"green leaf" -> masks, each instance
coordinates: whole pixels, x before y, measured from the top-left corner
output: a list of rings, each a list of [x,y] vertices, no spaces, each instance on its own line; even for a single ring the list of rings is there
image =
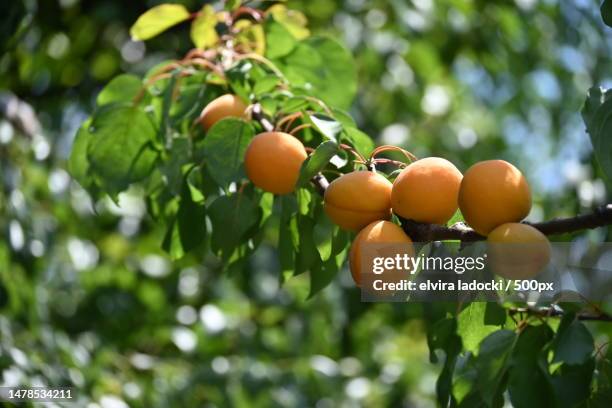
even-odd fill
[[[457,407],[480,407],[485,406],[485,404],[477,388],[477,371],[474,365],[474,360],[473,356],[469,355],[466,363],[463,364],[457,368],[454,374],[454,377],[452,389],[453,400]]]
[[[608,346],[605,355],[603,355],[603,358],[598,358],[597,365],[597,389],[602,390],[606,389],[612,391],[612,347]]]
[[[175,218],[164,240],[163,247],[170,254],[172,259],[179,259],[202,244],[206,238],[207,233],[206,224],[206,210],[203,203],[195,201],[192,195],[188,181],[188,177],[193,172],[189,172],[185,177],[182,187],[178,210]]]
[[[593,152],[599,164],[606,175],[612,179],[612,138],[608,137],[612,130],[612,95],[612,91],[599,88],[591,88],[588,93],[585,103],[582,110],[582,116],[593,145]]]
[[[133,40],[146,40],[151,38],[171,27],[181,22],[185,21],[190,17],[190,13],[183,5],[175,4],[163,4],[151,8],[139,17],[130,30],[130,34]]]
[[[334,119],[341,123],[344,127],[351,127],[353,128],[358,127],[357,126],[354,120],[350,114],[346,111],[345,110],[333,107],[330,107],[331,111],[333,115]]]
[[[172,138],[171,145],[167,150],[167,158],[160,169],[165,178],[166,184],[170,194],[175,195],[179,195],[183,189],[184,167],[191,161],[190,150],[190,141],[184,137]]]
[[[181,198],[177,215],[177,220],[181,244],[185,252],[189,252],[199,246],[205,240],[206,234],[206,211],[204,205],[195,201],[192,196],[187,180],[184,181]]]
[[[578,365],[574,365],[562,364],[553,374],[550,379],[554,390],[554,394],[556,398],[556,403],[554,406],[562,408],[573,408],[587,401],[591,391],[591,384],[595,367],[595,362],[593,358],[589,358],[584,364]]]
[[[188,84],[180,87],[180,91],[178,97],[172,101],[170,112],[171,124],[176,128],[183,126],[189,126],[200,115],[203,108],[208,103],[217,97],[221,95],[220,88],[204,83],[199,83],[195,84]]]
[[[297,42],[293,35],[281,24],[277,22],[271,15],[265,22],[264,27],[266,42],[266,57],[272,59],[282,57],[290,53],[294,48]]]
[[[91,129],[91,136],[87,150],[91,172],[94,174],[101,187],[111,194],[123,191],[132,183],[140,181],[149,176],[158,158],[158,154],[153,145],[156,133],[155,127],[145,112],[137,107],[108,105],[96,113],[92,120]]]
[[[264,55],[266,51],[266,38],[264,28],[262,24],[251,22],[250,20],[242,19],[235,23],[233,28],[238,31],[234,39],[236,45],[243,49],[245,53],[254,53],[260,55]]]
[[[338,146],[336,142],[331,140],[321,143],[310,156],[306,159],[302,165],[297,185],[299,187],[305,187],[314,176],[325,168],[333,156],[339,152]]]
[[[458,326],[457,331],[462,340],[463,346],[466,350],[477,354],[479,346],[483,339],[500,328],[499,325],[489,325],[485,323],[485,318],[488,302],[472,302],[471,304],[461,311],[457,317]]]
[[[9,303],[9,293],[5,285],[1,282],[0,283],[0,310],[4,309]]]
[[[511,361],[512,367],[509,373],[508,389],[512,405],[517,408],[537,406],[541,407],[554,406],[554,396],[552,387],[547,378],[546,365],[546,351],[545,347],[553,337],[554,333],[548,325],[543,324],[538,326],[527,326],[520,334],[512,354]]]
[[[341,132],[343,128],[341,123],[332,118],[326,116],[321,114],[314,114],[309,116],[310,121],[314,124],[315,127],[322,135],[331,140],[336,141],[338,140],[338,136]]]
[[[582,364],[590,358],[594,350],[594,340],[591,334],[584,324],[577,319],[573,313],[568,313],[563,317],[553,344],[554,357],[552,362],[561,362],[571,365],[577,365]]]
[[[347,247],[350,241],[350,234],[346,231],[342,230],[337,227],[332,228],[330,248],[325,251],[325,257],[321,255],[324,261],[321,267],[317,267],[310,271],[310,291],[308,297],[310,299],[330,284],[337,275],[346,258],[348,251]]]
[[[300,215],[307,215],[310,210],[310,204],[312,201],[312,195],[308,190],[304,189],[298,189],[295,193],[297,200]]]
[[[604,0],[602,4],[600,9],[603,21],[607,26],[612,27],[612,1],[608,0]]]
[[[215,199],[208,209],[208,214],[212,224],[212,232],[211,247],[214,253],[222,255],[223,259],[228,259],[237,247],[248,239],[247,233],[258,224],[261,213],[259,206],[251,199],[243,194],[238,193],[227,196],[222,196]]]
[[[189,188],[192,201],[196,203],[204,203],[205,199],[205,195],[200,188],[203,182],[202,172],[200,166],[195,166],[188,174],[186,177],[186,181]]]
[[[201,10],[199,14],[192,23],[190,33],[192,41],[197,48],[204,49],[209,48],[218,43],[219,37],[216,31],[217,17],[214,8],[210,5],[205,5]]]
[[[310,270],[310,288],[309,293],[307,299],[311,299],[322,290],[330,284],[338,273],[338,268],[335,263],[326,262],[322,264],[315,264]]]
[[[98,95],[96,101],[97,105],[100,106],[116,102],[131,102],[138,94],[141,90],[143,85],[141,79],[135,75],[127,74],[122,74],[112,79],[102,90]]]
[[[178,79],[178,74],[175,70],[170,78],[168,85],[164,90],[161,102],[159,131],[159,140],[167,147],[171,145],[174,131],[170,125],[170,111],[173,104],[174,92]]]
[[[212,178],[222,187],[226,187],[232,182],[236,182],[240,180],[244,174],[243,167],[244,156],[247,148],[254,135],[254,128],[246,121],[234,118],[226,118],[216,123],[208,132],[202,144],[205,162],[205,164]]]
[[[590,408],[609,408],[610,402],[612,399],[612,389],[607,389],[599,390],[599,388],[596,392],[591,395],[588,402],[586,406]]]
[[[288,114],[303,110],[308,108],[311,103],[308,99],[303,96],[294,96],[289,98],[282,104],[282,108],[281,112]]]
[[[315,268],[320,268],[322,263],[314,238],[314,226],[317,224],[315,220],[306,216],[299,216],[297,222],[297,229],[300,235],[300,243],[296,259],[296,275],[310,270],[311,274]]]
[[[298,206],[294,195],[283,195],[279,197],[281,208],[279,227],[278,248],[281,273],[280,277],[282,283],[295,272],[295,264],[296,254],[299,247],[300,235],[297,224],[297,219],[296,214],[298,210]]]
[[[315,36],[306,39],[299,42],[291,53],[275,61],[288,79],[294,85],[306,88],[310,94],[316,95],[328,104],[342,108],[348,108],[352,102],[357,90],[357,81],[355,65],[350,52],[333,39]]]
[[[439,406],[447,407],[448,405],[452,390],[452,378],[458,356],[461,350],[461,339],[456,333],[457,326],[456,319],[449,317],[445,317],[448,313],[447,304],[441,303],[432,303],[424,305],[424,314],[427,327],[427,340],[430,352],[430,362],[435,363],[439,362],[435,350],[443,350],[446,356],[442,370],[436,383],[436,393]]]
[[[310,33],[307,27],[307,20],[304,14],[296,10],[289,10],[286,6],[279,4],[275,4],[266,11],[271,15],[290,32],[292,36],[298,39],[302,39],[308,37]]]
[[[506,321],[507,315],[506,309],[498,303],[492,302],[487,302],[486,307],[484,319],[484,323],[487,325],[495,325],[500,326],[504,325]]]
[[[611,99],[612,91],[599,87],[593,87],[588,90],[586,99],[583,107],[581,113],[586,126],[589,133],[597,131],[597,127],[601,125],[601,123],[596,123],[595,119],[598,109],[607,101]]]
[[[73,143],[71,152],[68,163],[68,170],[72,176],[79,184],[85,188],[89,186],[92,181],[89,174],[89,163],[87,155],[88,146],[92,136],[89,130],[91,123],[91,119],[87,119],[82,125],[77,132]]]
[[[241,0],[226,0],[225,3],[225,7],[224,5],[225,10],[231,11],[238,8],[241,4]]]
[[[321,216],[316,218],[316,223],[313,230],[314,238],[321,260],[325,262],[325,261],[329,260],[332,255],[332,241],[329,237],[334,237],[337,233],[337,228],[328,217],[322,216],[322,213]]]
[[[277,76],[273,75],[269,75],[262,78],[257,81],[253,87],[253,93],[257,95],[264,94],[270,92],[275,89],[278,85],[280,80]]]
[[[344,132],[349,141],[349,145],[350,144],[360,153],[366,157],[374,150],[375,144],[373,140],[366,134],[360,130],[354,127],[345,127]]]
[[[261,198],[259,202],[259,206],[262,212],[261,223],[260,221],[260,226],[263,226],[265,222],[269,219],[273,212],[274,200],[274,194],[268,192],[264,192],[261,196]]]
[[[248,100],[251,92],[251,86],[249,82],[250,73],[256,67],[250,60],[241,60],[229,69],[225,71],[226,77],[233,92],[244,100]]]
[[[502,383],[510,364],[510,357],[517,338],[516,334],[510,330],[500,330],[492,333],[483,340],[479,348],[479,353],[475,363],[478,373],[478,385],[484,400],[488,405],[492,405],[499,397],[503,391]]]
[[[3,51],[8,50],[13,47],[18,40],[22,37],[23,31],[28,25],[26,3],[19,1],[8,2],[3,5],[3,21],[0,27],[0,50]]]

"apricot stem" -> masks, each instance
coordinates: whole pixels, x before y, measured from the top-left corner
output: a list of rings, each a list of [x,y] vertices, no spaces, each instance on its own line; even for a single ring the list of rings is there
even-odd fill
[[[358,159],[361,164],[367,164],[367,161],[363,155],[362,155],[356,150],[351,146],[346,144],[339,144],[339,147],[344,150],[350,152]]]
[[[397,146],[388,145],[385,145],[375,148],[371,154],[370,159],[374,159],[376,155],[385,151],[396,151],[400,152],[407,158],[412,162],[418,160],[418,159],[415,155],[408,151],[404,149]]]
[[[402,168],[407,166],[407,164],[403,162],[390,159],[382,158],[376,158],[378,159],[373,159],[373,162],[376,164],[392,164]]]
[[[232,23],[238,20],[240,16],[244,15],[248,15],[248,16],[253,18],[253,20],[257,22],[261,22],[264,16],[264,12],[250,7],[241,6],[235,10],[232,14],[231,19]]]
[[[286,116],[279,120],[276,124],[276,128],[280,129],[284,125],[282,124],[287,124],[283,130],[285,130],[286,131],[297,118],[301,118],[304,114],[301,112],[296,112],[294,113]]]
[[[217,54],[218,54],[216,50],[212,49],[207,50],[203,50],[196,48],[194,48],[189,51],[181,61],[185,61],[194,58],[202,58],[211,61],[215,58]]]
[[[160,80],[171,78],[175,74],[168,72],[163,72],[152,77],[147,80],[140,89],[138,93],[134,96],[133,101],[132,99],[133,104],[137,104],[141,101],[145,94],[145,92],[148,88],[148,87],[152,85],[156,82]],[[184,72],[186,71],[181,71]]]
[[[150,77],[141,88],[138,93],[133,99],[133,104],[138,104],[142,99],[149,86],[160,80],[167,79],[173,76],[172,70],[181,70],[178,74],[179,78],[191,75],[195,72],[183,69],[187,65],[194,65],[207,68],[217,74],[224,79],[226,74],[216,65],[209,60],[201,57],[194,51],[201,51],[199,50],[191,50],[183,60],[177,61],[173,61],[163,66]]]
[[[185,62],[186,64],[195,65],[206,68],[218,74],[221,78],[225,78],[225,74],[222,69],[221,69],[216,65],[208,60],[201,58],[193,58]]]
[[[248,53],[246,54],[239,54],[235,55],[236,60],[240,60],[249,59],[260,63],[264,65],[268,68],[280,79],[287,84],[288,80],[284,75],[273,62],[266,58],[258,54],[254,53]]]
[[[321,100],[315,97],[311,96],[306,96],[305,99],[313,102],[320,106],[325,112],[328,116],[333,117],[333,113],[329,107]]]
[[[302,124],[293,129],[289,132],[290,134],[295,136],[295,134],[304,129],[310,128],[313,126],[310,124]]]

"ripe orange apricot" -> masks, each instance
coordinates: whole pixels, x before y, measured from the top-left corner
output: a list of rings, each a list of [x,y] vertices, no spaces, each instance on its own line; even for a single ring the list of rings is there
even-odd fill
[[[407,166],[394,181],[391,198],[393,212],[401,217],[419,222],[437,224],[446,224],[458,209],[458,193],[463,175],[452,163],[445,159],[436,157],[428,157],[416,161]]]
[[[401,228],[392,222],[391,221],[376,221],[368,225],[359,232],[353,241],[349,255],[349,263],[351,274],[357,286],[361,286],[362,283],[368,283],[374,275],[371,271],[362,270],[362,265],[372,265],[371,259],[364,259],[364,257],[372,258],[374,251],[376,256],[394,257],[398,251],[392,250],[399,248],[395,245],[386,250],[383,248],[375,247],[375,244],[394,244],[401,245],[401,253],[410,256],[414,256],[414,249],[412,241],[409,237]],[[405,273],[394,273],[394,271],[389,271],[379,275],[375,275],[386,282],[396,281],[400,275],[405,275]],[[372,244],[372,247],[364,249],[364,245]],[[363,276],[366,274],[372,274],[369,276]]]
[[[259,134],[252,139],[246,151],[244,164],[248,178],[258,187],[268,192],[279,194],[286,194],[293,191],[299,176],[301,167],[307,156],[304,146],[298,139],[291,135],[283,132],[276,132],[272,131]]]
[[[390,216],[392,184],[382,175],[366,170],[345,174],[333,181],[326,190],[324,197],[324,208],[326,213],[336,225],[347,230],[357,231],[374,221],[388,219]]]
[[[488,261],[495,273],[507,279],[529,279],[534,277],[549,263],[551,256],[551,247],[548,238],[541,232],[530,225],[519,223],[507,223],[499,226],[490,232],[487,238],[488,250]]]
[[[531,207],[531,195],[529,186],[523,174],[513,165],[503,160],[490,160],[477,163],[468,169],[463,177],[459,192],[459,207],[467,223],[475,230],[482,235],[486,235],[497,226],[510,222],[518,222],[527,216]]]
[[[208,103],[201,113],[200,118],[200,122],[205,130],[209,129],[217,122],[222,119],[229,117],[244,118],[247,106],[238,96],[231,94],[225,94],[220,96]]]

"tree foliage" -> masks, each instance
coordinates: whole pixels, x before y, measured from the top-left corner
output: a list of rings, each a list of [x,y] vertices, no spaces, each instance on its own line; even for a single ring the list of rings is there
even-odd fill
[[[117,392],[121,385],[110,378],[113,360],[129,352],[132,368],[121,368],[120,382],[159,385],[159,378],[180,377],[181,385],[164,384],[156,395],[142,398],[142,405],[188,405],[200,400],[233,405],[267,405],[271,397],[286,405],[315,403],[316,396],[333,395],[344,377],[357,376],[359,372],[393,376],[394,368],[418,352],[422,326],[408,327],[388,340],[377,328],[400,325],[396,320],[422,318],[431,359],[440,370],[435,389],[439,406],[501,406],[507,399],[515,406],[572,406],[610,401],[610,352],[596,346],[592,333],[569,305],[560,307],[566,313],[561,321],[526,314],[515,321],[502,305],[482,303],[366,306],[347,300],[358,294],[346,287],[343,302],[331,303],[340,286],[329,284],[340,279],[351,237],[327,221],[312,177],[322,172],[330,177],[353,169],[352,158],[341,145],[348,145],[366,157],[375,145],[366,132],[378,125],[363,126],[346,112],[358,92],[375,94],[364,79],[358,84],[356,66],[346,48],[329,36],[311,35],[303,14],[280,5],[228,23],[228,15],[240,4],[226,1],[226,10],[160,5],[138,18],[129,33],[136,39],[147,40],[176,24],[192,24],[188,36],[199,51],[172,64],[163,62],[142,75],[120,74],[107,82],[97,96],[92,114],[79,127],[68,163],[71,174],[93,199],[97,215],[80,216],[66,197],[59,200],[47,186],[41,165],[26,169],[28,197],[45,196],[44,202],[53,202],[53,215],[88,240],[67,241],[76,253],[93,251],[88,245],[95,241],[104,264],[86,264],[55,292],[36,287],[43,283],[33,276],[37,260],[4,244],[0,248],[2,304],[18,325],[29,318],[27,307],[39,292],[58,295],[40,327],[43,332],[53,330],[56,340],[19,334],[35,349],[58,357],[46,367],[31,356],[22,367],[28,376],[44,375],[50,366],[57,374],[46,379],[51,383],[77,382],[62,368],[74,365],[85,373],[89,388],[96,378],[107,377],[98,387]],[[265,128],[261,120],[224,119],[205,133],[196,122],[202,107],[222,93],[232,92],[261,109],[260,117],[276,125],[284,118],[298,113],[290,128],[308,124],[298,134],[313,151],[301,171],[298,191],[291,195],[274,197],[246,183],[242,157],[250,139]],[[582,113],[603,173],[611,174],[606,136],[608,110],[606,90],[591,89]],[[199,309],[204,326],[191,329],[160,324],[174,319],[178,285],[191,286],[196,280],[196,295],[180,301],[189,311],[203,299],[218,298],[225,314],[210,303]],[[418,75],[444,81],[430,43],[415,40],[408,57]],[[135,196],[144,198],[147,220],[139,237],[114,232],[121,222],[129,225],[130,215],[112,213]],[[495,9],[510,54],[521,41],[519,14],[505,6]],[[21,340],[8,334],[20,332],[3,327],[3,369],[18,365]],[[189,364],[187,356],[170,352],[193,334],[204,339],[198,345],[206,364]],[[340,361],[346,351],[331,345],[337,335],[347,339],[348,349],[364,363],[351,374],[350,358],[339,365],[319,355],[324,353]],[[197,59],[227,46],[223,37],[229,27],[235,28],[234,54],[214,56],[215,69]],[[283,284],[285,300],[268,298],[256,280],[272,278]],[[287,402],[282,395],[268,395],[260,389],[279,391],[274,385],[309,388],[308,394]],[[373,403],[399,404],[404,393],[383,388],[369,397]],[[376,112],[386,121],[388,104],[415,105],[410,93],[385,100]],[[9,155],[16,162],[3,162],[3,174],[9,174],[30,151],[21,144]],[[299,315],[313,311],[296,300],[308,297],[317,310],[305,327],[291,327]],[[386,345],[391,342],[401,360],[373,354],[370,343]],[[417,125],[416,138],[423,146],[449,143],[448,150],[457,150],[454,142],[422,141],[425,128],[442,124]],[[236,349],[246,350],[258,343],[254,361],[231,359]],[[258,273],[251,278],[245,271],[264,270],[272,265],[278,274]],[[16,204],[6,222],[20,216]],[[150,355],[163,361],[151,369]],[[224,280],[235,280],[237,288],[228,289]],[[290,358],[291,368],[274,360]],[[247,299],[258,299],[264,306],[252,306]],[[102,352],[94,351],[105,343],[113,345]],[[368,109],[361,98],[357,113]],[[278,250],[271,257],[270,242]],[[404,377],[416,375],[404,368]],[[319,338],[316,345],[304,339]],[[304,349],[296,358],[295,347]],[[487,118],[477,125],[487,127]],[[238,363],[252,368],[235,368]]]

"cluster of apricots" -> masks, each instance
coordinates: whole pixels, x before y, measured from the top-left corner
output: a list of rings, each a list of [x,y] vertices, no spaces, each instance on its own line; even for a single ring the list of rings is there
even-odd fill
[[[429,157],[412,162],[403,169],[393,183],[381,174],[366,170],[354,171],[339,177],[330,184],[324,195],[324,209],[329,218],[342,229],[358,232],[352,244],[349,260],[352,275],[356,283],[360,286],[362,245],[370,243],[408,244],[412,253],[412,240],[399,226],[389,221],[393,213],[400,217],[422,223],[445,225],[459,209],[467,223],[477,232],[487,238],[497,274],[510,279],[522,279],[534,276],[548,263],[550,256],[550,245],[546,236],[532,226],[519,222],[527,216],[531,208],[531,193],[525,177],[515,166],[503,160],[490,160],[477,163],[468,169],[464,175],[448,160],[436,157]],[[253,138],[245,153],[245,167],[247,176],[256,187],[275,194],[287,194],[294,191],[301,167],[307,156],[304,146],[296,137],[281,131],[262,132]],[[226,94],[210,102],[203,110],[199,120],[206,131],[224,117],[247,117],[247,105],[235,95]],[[520,244],[520,249],[512,250],[510,245],[496,244]]]
[[[293,191],[299,176],[302,163],[306,160],[307,154],[303,144],[299,139],[287,133],[278,131],[271,131],[261,133],[254,137],[247,149],[244,162],[247,175],[254,185],[265,191],[277,194],[287,194]],[[224,118],[228,117],[247,118],[247,106],[237,95],[225,94],[211,101],[203,110],[200,116],[200,122],[206,131],[210,129],[215,123]]]
[[[342,176],[332,182],[325,193],[325,210],[329,217],[342,228],[359,232],[353,243],[350,256],[351,272],[356,283],[360,285],[362,245],[367,244],[398,243],[409,243],[410,239],[402,229],[388,220],[392,213],[403,218],[423,223],[445,225],[459,208],[467,223],[477,232],[487,237],[491,265],[498,275],[511,279],[523,279],[535,276],[548,262],[550,257],[550,247],[547,237],[532,226],[519,222],[528,215],[531,208],[531,195],[527,181],[520,171],[510,163],[500,160],[483,161],[474,165],[463,175],[452,163],[442,158],[430,157],[415,161],[402,170],[393,183],[381,175],[368,171],[357,171]]]

